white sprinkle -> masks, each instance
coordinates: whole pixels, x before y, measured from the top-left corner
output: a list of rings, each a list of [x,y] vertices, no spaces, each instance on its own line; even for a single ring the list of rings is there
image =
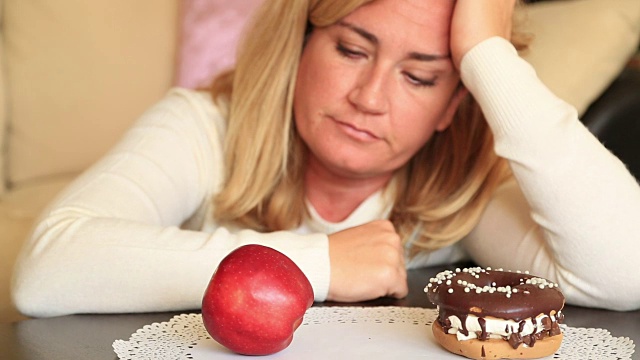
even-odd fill
[[[451,287],[449,290],[448,288],[448,293],[453,293],[454,291]]]

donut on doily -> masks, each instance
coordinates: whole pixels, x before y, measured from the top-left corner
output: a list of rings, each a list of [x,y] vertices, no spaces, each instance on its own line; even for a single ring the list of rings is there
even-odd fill
[[[564,318],[562,311],[566,299],[555,283],[527,273],[477,267],[443,271],[431,279],[425,290],[429,299],[438,309],[438,316],[432,327],[435,338],[444,348],[453,353],[474,359],[497,358],[538,358],[554,354],[560,346],[563,336],[560,326]]]

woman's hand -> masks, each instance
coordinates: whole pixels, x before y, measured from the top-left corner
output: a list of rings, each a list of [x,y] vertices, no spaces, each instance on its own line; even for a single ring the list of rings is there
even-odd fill
[[[479,43],[491,37],[498,36],[508,39],[511,37],[513,16],[516,0],[456,0],[451,26],[450,43],[452,57],[455,67],[459,70],[462,59],[466,53]]]
[[[376,221],[329,235],[329,248],[331,268],[331,274],[328,300],[346,302],[352,302],[372,299],[384,296],[402,298],[408,294],[403,247],[399,236],[390,221]]]

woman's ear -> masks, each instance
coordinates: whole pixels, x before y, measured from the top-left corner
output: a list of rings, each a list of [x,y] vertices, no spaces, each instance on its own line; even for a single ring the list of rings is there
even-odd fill
[[[461,84],[460,84],[453,95],[447,108],[443,114],[442,118],[436,127],[436,131],[442,132],[448,128],[451,124],[458,108],[463,99],[469,94],[468,90]]]

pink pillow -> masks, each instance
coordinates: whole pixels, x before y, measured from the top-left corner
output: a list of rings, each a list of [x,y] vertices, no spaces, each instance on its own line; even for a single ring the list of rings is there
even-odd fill
[[[264,0],[183,0],[181,10],[179,44],[177,64],[176,85],[181,87],[192,88],[207,86],[216,74],[233,66],[238,41],[242,33],[243,27],[254,11]]]

